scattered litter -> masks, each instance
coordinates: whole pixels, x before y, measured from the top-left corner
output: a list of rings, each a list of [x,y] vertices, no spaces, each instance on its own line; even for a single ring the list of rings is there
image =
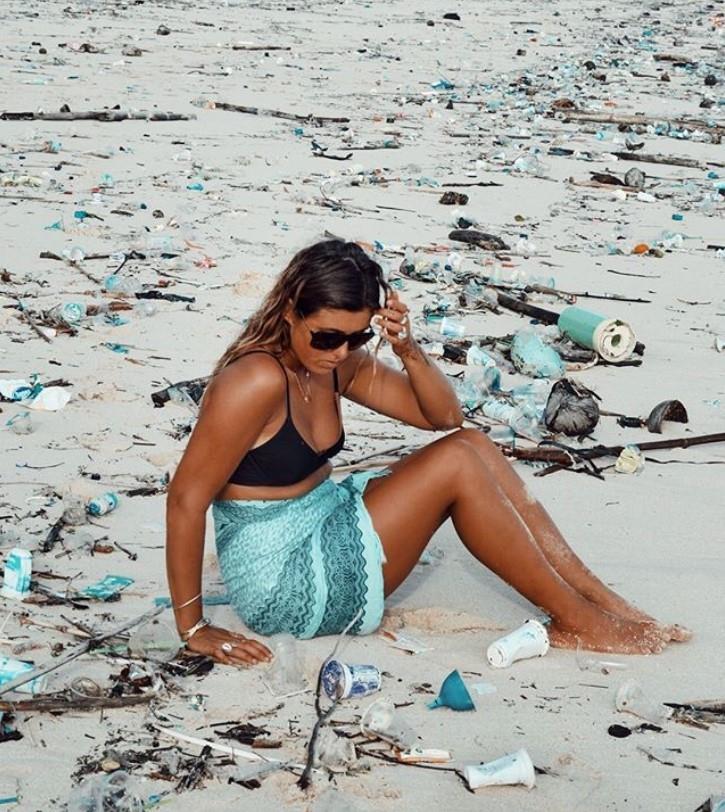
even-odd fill
[[[115,597],[124,589],[134,583],[134,579],[128,577],[109,574],[105,576],[98,582],[85,587],[79,591],[79,595],[97,600],[106,601]]]

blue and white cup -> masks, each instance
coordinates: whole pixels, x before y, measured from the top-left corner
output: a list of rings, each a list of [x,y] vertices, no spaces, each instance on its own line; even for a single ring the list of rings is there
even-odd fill
[[[360,698],[379,691],[381,686],[381,674],[379,669],[373,665],[367,664],[348,664],[334,659],[327,662],[322,673],[322,685],[329,699]]]

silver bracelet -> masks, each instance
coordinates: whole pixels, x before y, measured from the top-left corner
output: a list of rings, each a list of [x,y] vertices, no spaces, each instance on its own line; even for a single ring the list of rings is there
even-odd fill
[[[198,599],[202,597],[202,591],[195,596],[187,601],[179,605],[173,607],[174,610],[179,610],[184,608],[188,606],[194,602]]]
[[[180,637],[184,642],[188,642],[193,635],[201,629],[211,624],[211,621],[207,617],[203,617],[189,629],[180,633]]]

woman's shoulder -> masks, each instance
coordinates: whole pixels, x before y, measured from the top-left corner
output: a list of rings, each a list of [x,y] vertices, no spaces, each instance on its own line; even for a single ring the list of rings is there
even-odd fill
[[[287,377],[280,360],[269,351],[250,351],[230,363],[212,377],[205,396],[214,399],[220,396],[234,400],[248,401],[250,397],[268,402],[276,399],[285,393],[287,386]]]

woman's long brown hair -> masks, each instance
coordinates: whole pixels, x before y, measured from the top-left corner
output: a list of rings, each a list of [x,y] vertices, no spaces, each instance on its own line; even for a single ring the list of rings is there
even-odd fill
[[[250,318],[241,333],[220,358],[214,370],[214,375],[251,349],[266,349],[276,354],[281,354],[290,347],[289,327],[284,315],[290,304],[299,315],[308,316],[323,308],[357,311],[367,308],[374,311],[381,306],[381,291],[386,297],[389,291],[380,265],[369,257],[358,244],[340,240],[325,240],[298,251],[280,275],[258,309]]]

